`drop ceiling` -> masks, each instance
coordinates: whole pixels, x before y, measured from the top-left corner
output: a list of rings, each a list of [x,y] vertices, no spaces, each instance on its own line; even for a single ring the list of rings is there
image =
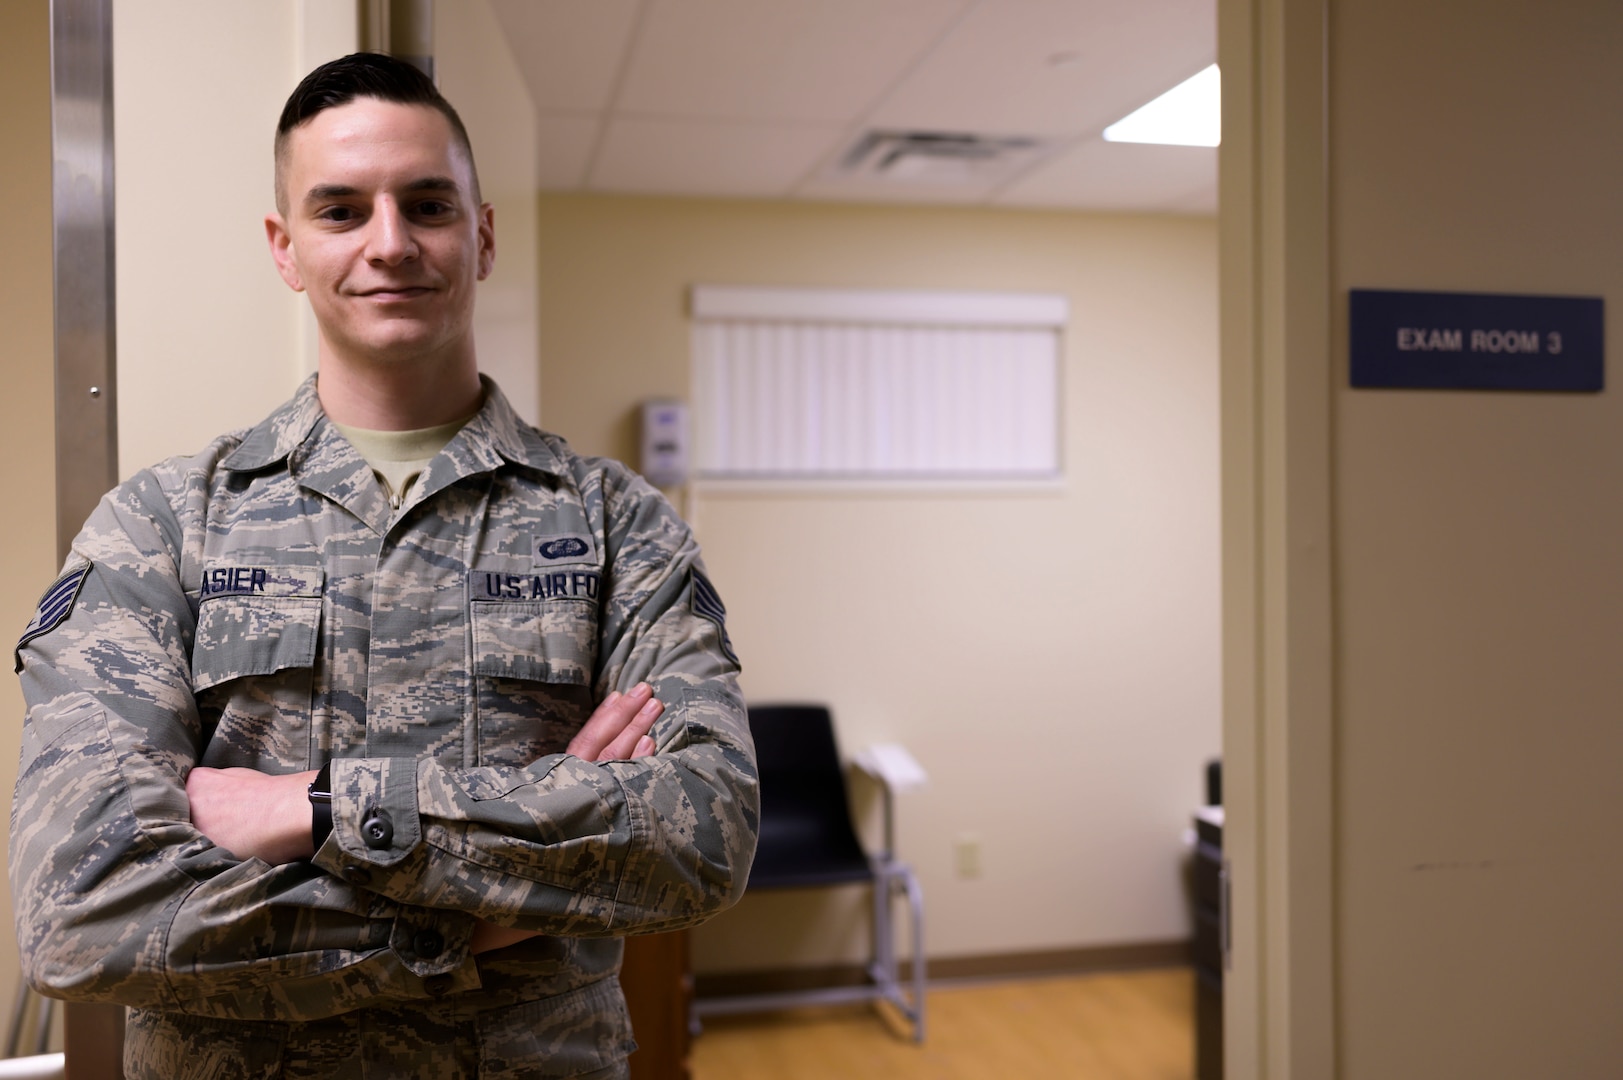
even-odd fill
[[[1216,210],[1215,149],[1105,143],[1102,129],[1215,60],[1215,0],[493,0],[493,6],[536,105],[541,184],[544,190],[1202,214]],[[911,167],[886,171],[841,167],[868,133],[967,136],[1023,147],[1016,155],[971,166],[914,159]]]

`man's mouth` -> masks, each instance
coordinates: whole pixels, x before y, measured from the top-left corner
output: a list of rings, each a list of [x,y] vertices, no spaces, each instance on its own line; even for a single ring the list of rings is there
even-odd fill
[[[356,294],[362,297],[382,301],[400,301],[414,299],[428,294],[433,291],[425,286],[398,286],[364,290]]]

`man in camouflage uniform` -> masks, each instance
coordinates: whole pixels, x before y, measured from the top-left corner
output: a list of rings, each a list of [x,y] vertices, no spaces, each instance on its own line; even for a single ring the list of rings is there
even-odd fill
[[[622,934],[689,926],[733,902],[747,878],[758,811],[753,756],[722,611],[688,529],[659,495],[620,464],[585,457],[518,420],[496,386],[478,376],[470,327],[474,287],[492,268],[494,233],[460,121],[427,80],[402,63],[360,54],[317,69],[294,93],[277,132],[278,212],[266,220],[273,255],[286,282],[309,295],[321,332],[319,374],[262,425],[136,475],[102,500],[19,644],[17,661],[29,705],[11,827],[11,874],[24,969],[32,985],[56,997],[130,1005],[125,1068],[138,1077],[618,1077],[633,1045],[617,980]],[[421,473],[404,479],[378,459],[379,439],[406,431],[429,441]]]

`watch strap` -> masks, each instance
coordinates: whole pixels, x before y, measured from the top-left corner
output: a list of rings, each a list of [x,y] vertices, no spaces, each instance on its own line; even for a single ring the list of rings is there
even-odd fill
[[[331,761],[323,765],[307,789],[309,799],[312,809],[312,819],[311,832],[314,851],[319,851],[331,833],[333,827],[331,781]]]

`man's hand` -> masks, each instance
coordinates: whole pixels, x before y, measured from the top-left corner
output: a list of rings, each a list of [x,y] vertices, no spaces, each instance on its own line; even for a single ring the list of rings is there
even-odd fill
[[[627,693],[611,692],[597,708],[568,745],[567,752],[588,761],[596,762],[628,759],[647,756],[655,751],[655,743],[647,733],[663,711],[663,704],[653,696],[651,687],[645,683],[640,683]]]
[[[312,810],[308,798],[308,786],[317,774],[315,770],[289,775],[269,775],[247,768],[217,769],[198,766],[192,769],[185,784],[193,823],[209,840],[243,859],[256,857],[275,865],[312,857]]]
[[[476,921],[469,945],[469,951],[475,955],[506,947],[539,935],[533,931],[528,931],[497,925],[481,919]]]

